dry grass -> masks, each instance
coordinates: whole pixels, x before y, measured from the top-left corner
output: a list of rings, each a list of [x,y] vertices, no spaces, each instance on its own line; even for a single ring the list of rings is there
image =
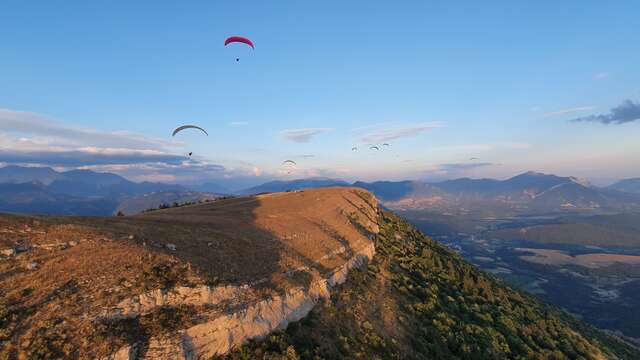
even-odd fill
[[[20,248],[26,250],[0,261],[0,342],[4,344],[0,350],[7,358],[46,357],[85,358],[109,354],[124,344],[145,339],[160,332],[183,328],[197,321],[199,309],[187,308],[173,309],[174,313],[164,314],[165,309],[134,320],[110,324],[95,322],[105,310],[127,298],[151,289],[202,284],[242,284],[265,278],[259,289],[265,294],[295,286],[304,286],[314,278],[343,264],[353,250],[365,245],[369,241],[367,231],[375,230],[376,200],[368,193],[356,189],[336,188],[223,200],[210,203],[160,210],[136,216],[114,217],[45,217],[0,216],[0,248]],[[291,269],[298,269],[297,276],[290,276]],[[169,250],[167,244],[175,245],[176,251]]]

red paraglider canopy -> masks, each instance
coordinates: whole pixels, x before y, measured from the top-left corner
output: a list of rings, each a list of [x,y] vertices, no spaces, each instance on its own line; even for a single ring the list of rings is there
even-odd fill
[[[238,42],[243,43],[248,45],[253,49],[255,49],[253,44],[252,41],[247,38],[240,36],[231,36],[225,40],[224,45],[227,46],[228,44]]]

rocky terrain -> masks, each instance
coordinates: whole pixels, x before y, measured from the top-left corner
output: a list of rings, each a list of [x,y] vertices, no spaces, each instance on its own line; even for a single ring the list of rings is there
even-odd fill
[[[2,353],[5,358],[94,358],[117,359],[144,358],[206,358],[224,353],[250,339],[260,338],[305,316],[318,301],[329,296],[329,290],[346,279],[348,271],[372,258],[375,250],[373,240],[377,231],[377,201],[370,193],[352,188],[340,188],[221,200],[203,204],[159,210],[135,216],[114,217],[28,217],[7,215],[0,217],[0,275],[0,314]]]

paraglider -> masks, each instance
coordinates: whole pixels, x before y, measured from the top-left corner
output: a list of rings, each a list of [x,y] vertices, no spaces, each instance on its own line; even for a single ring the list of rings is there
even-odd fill
[[[225,46],[232,43],[243,43],[248,45],[253,49],[255,49],[254,45],[252,41],[245,37],[239,36],[231,36],[226,39],[224,43]]]
[[[356,147],[352,147],[351,151],[352,149],[352,151],[356,151],[359,149]]]
[[[381,149],[377,146],[370,146],[370,149],[380,150]]]
[[[472,161],[474,160],[478,160],[480,159],[476,157],[472,157],[468,160]]]
[[[208,137],[208,133],[202,128],[198,126],[194,125],[184,125],[177,128],[173,131],[172,136],[174,136],[178,133],[186,129],[192,128],[195,129],[199,130],[206,134]]]
[[[390,144],[386,143],[381,144],[384,146],[390,146]]]
[[[291,164],[292,165],[297,165],[297,163],[295,161],[291,160],[285,160],[284,162],[283,160],[283,165]]]
[[[177,128],[173,131],[172,136],[175,136],[180,132],[186,129],[190,129],[190,128],[199,130],[201,131],[208,136],[208,133],[202,128],[198,126],[194,125],[184,125]],[[190,157],[192,156],[193,152],[189,152],[188,155]]]
[[[232,36],[230,37],[229,37],[225,40],[224,45],[226,46],[233,43],[241,43],[245,44],[249,46],[253,49],[255,49],[253,42],[249,39],[245,37],[239,36]],[[240,58],[236,58],[236,62],[239,62]]]

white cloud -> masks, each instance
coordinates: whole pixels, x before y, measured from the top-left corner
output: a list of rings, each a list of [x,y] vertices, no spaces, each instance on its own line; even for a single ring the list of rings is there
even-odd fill
[[[575,113],[593,110],[596,107],[592,106],[583,106],[579,107],[576,107],[563,109],[546,113],[543,115],[546,117],[550,117],[566,115]]]
[[[334,130],[330,128],[305,128],[303,129],[290,129],[281,131],[280,135],[283,139],[296,142],[303,143],[309,142],[313,137],[319,134],[325,133]]]
[[[154,149],[159,150],[168,146],[175,146],[176,144],[161,139],[149,137],[126,131],[116,131],[110,132],[94,130],[66,124],[61,122],[36,113],[11,110],[0,108],[0,131],[7,133],[20,135],[23,134],[30,134],[32,139],[35,136],[44,137],[51,143],[61,143],[67,145],[90,145],[98,147],[129,148],[130,149]]]
[[[367,143],[377,143],[394,140],[401,138],[412,137],[417,135],[427,130],[442,127],[442,124],[438,122],[428,122],[424,123],[418,123],[410,124],[383,129],[379,129],[364,135],[361,139],[362,142]]]

